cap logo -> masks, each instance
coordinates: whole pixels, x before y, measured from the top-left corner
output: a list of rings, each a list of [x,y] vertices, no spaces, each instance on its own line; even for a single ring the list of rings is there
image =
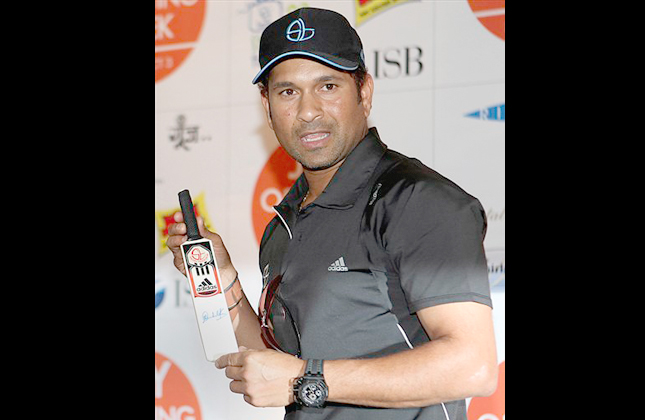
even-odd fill
[[[300,42],[312,39],[315,33],[315,29],[306,28],[305,23],[302,18],[298,18],[289,25],[286,31],[286,37],[289,41],[296,42]]]

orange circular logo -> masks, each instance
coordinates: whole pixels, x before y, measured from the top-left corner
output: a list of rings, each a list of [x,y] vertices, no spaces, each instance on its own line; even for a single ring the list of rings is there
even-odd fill
[[[201,420],[202,418],[199,404],[193,388],[190,382],[182,371],[169,359],[155,351],[155,419],[164,419]]]
[[[503,40],[505,40],[505,0],[467,0],[476,17],[489,31]]]
[[[488,397],[476,397],[472,399],[468,408],[468,412],[467,416],[469,420],[501,420],[505,419],[505,360],[499,366],[498,386],[494,394]]]
[[[206,1],[202,0],[155,0],[155,83],[161,80],[176,70],[194,48],[204,20]]]
[[[285,195],[298,177],[303,173],[302,166],[286,153],[282,147],[279,147],[270,157],[261,172],[257,182],[253,196],[252,209],[252,216],[255,234],[259,244],[261,240],[265,227],[275,215],[273,207],[281,202]]]

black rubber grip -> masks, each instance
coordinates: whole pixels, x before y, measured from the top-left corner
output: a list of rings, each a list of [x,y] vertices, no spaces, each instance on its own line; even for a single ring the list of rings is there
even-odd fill
[[[179,200],[184,219],[187,229],[188,240],[196,240],[202,238],[199,232],[196,218],[192,201],[190,194],[188,190],[184,190],[179,193]]]

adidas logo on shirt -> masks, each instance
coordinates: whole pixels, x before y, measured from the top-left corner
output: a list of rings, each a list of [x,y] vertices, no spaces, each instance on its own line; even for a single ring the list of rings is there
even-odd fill
[[[345,264],[344,259],[345,258],[341,257],[333,263],[328,267],[328,271],[335,271],[344,272],[348,271],[348,269]]]

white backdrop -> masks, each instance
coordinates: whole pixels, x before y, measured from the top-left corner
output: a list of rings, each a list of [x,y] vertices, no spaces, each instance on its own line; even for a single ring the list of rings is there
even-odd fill
[[[419,159],[452,180],[481,201],[488,215],[489,228],[485,243],[489,265],[500,368],[503,373],[505,361],[505,1],[353,0],[319,1],[254,0],[248,1],[155,0],[155,420],[221,420],[282,419],[283,409],[254,409],[228,390],[228,379],[204,359],[192,305],[184,278],[172,267],[171,256],[163,244],[169,216],[179,209],[177,193],[187,187],[210,227],[223,236],[251,303],[258,302],[262,277],[258,267],[258,233],[271,216],[265,209],[280,200],[301,169],[283,153],[267,125],[256,87],[250,83],[258,70],[257,53],[261,32],[270,22],[300,6],[322,7],[340,12],[354,25],[363,41],[368,69],[375,79],[375,93],[370,125],[377,127],[382,139],[390,148]],[[490,398],[469,400],[469,420],[503,420],[505,387],[502,379],[497,393]]]

